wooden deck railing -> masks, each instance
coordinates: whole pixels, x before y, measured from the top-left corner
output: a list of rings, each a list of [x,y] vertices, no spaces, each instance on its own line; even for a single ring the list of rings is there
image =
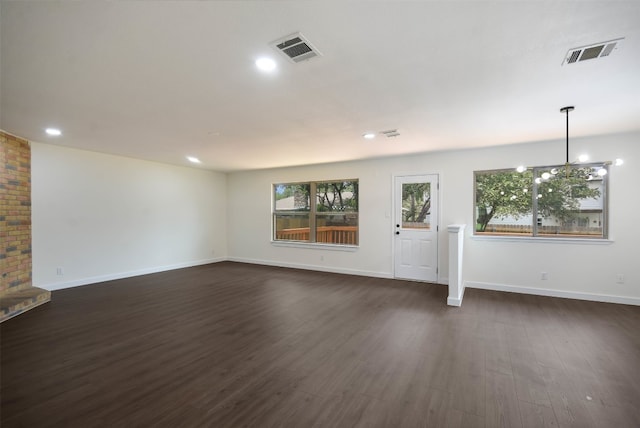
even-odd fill
[[[326,243],[350,245],[357,245],[357,226],[323,226],[316,229],[316,242],[321,243]],[[293,228],[291,229],[285,229],[277,231],[276,236],[277,240],[309,241],[310,228]]]

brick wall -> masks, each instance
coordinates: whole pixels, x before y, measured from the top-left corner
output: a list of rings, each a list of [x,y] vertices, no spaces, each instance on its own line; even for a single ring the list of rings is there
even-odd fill
[[[0,293],[9,290],[16,290],[31,286],[32,278],[31,228],[31,153],[28,141],[5,133],[0,130]]]

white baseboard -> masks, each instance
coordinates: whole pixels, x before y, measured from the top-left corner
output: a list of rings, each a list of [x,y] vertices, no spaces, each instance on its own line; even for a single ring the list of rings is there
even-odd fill
[[[452,306],[460,307],[462,303],[462,298],[456,299],[457,298],[448,297],[447,300],[447,305]]]
[[[352,269],[340,268],[325,266],[292,263],[277,261],[273,261],[257,259],[253,259],[230,257],[228,261],[245,263],[262,265],[307,270],[333,273],[351,275],[389,279],[393,279],[393,275],[391,273],[367,271]]]
[[[256,259],[252,259],[232,257],[227,258],[221,257],[209,259],[148,268],[132,271],[105,275],[49,284],[33,284],[35,286],[52,291],[137,276],[227,261],[288,268],[379,278],[390,279],[394,278],[392,273],[368,271],[322,266]],[[464,288],[471,288],[554,297],[640,306],[640,298],[577,292],[519,286],[472,281],[464,281]],[[460,299],[448,298],[447,303],[452,306],[462,306],[463,295]],[[436,283],[448,286],[448,278],[440,278]]]
[[[528,287],[500,284],[480,282],[470,281],[465,281],[465,288],[472,288],[525,294],[553,297],[564,298],[599,302],[623,304],[640,306],[640,300],[639,298],[578,292]]]
[[[98,283],[108,281],[156,273],[178,269],[192,267],[224,261],[227,259],[225,258],[215,258],[190,262],[186,262],[170,265],[160,266],[131,271],[78,279],[70,281],[47,284],[34,285],[40,288],[51,291]]]

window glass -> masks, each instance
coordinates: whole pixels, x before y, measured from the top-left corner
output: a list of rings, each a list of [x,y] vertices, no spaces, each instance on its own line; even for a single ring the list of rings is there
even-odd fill
[[[563,166],[536,167],[520,172],[511,170],[475,171],[475,235],[501,235],[588,238],[606,238],[606,205],[607,165],[602,163]]]
[[[332,181],[316,183],[316,242],[323,243],[351,245],[358,245],[358,181]]]
[[[533,175],[531,170],[527,170],[522,173],[510,169],[508,170],[486,171],[479,171],[475,173],[475,187],[476,233],[485,234],[517,234],[532,235],[532,199]]]
[[[276,240],[281,240],[310,242],[310,185],[307,183],[298,183],[296,184],[279,184],[274,186],[274,232]]]
[[[274,200],[274,241],[287,241],[310,242],[340,245],[358,245],[358,180],[337,180],[318,182],[278,184],[273,186]]]
[[[564,168],[536,168],[537,200],[537,236],[604,237],[604,176],[598,175],[603,165],[570,168],[567,172]]]
[[[424,183],[402,183],[402,228],[430,230],[431,187],[431,183],[428,182]]]

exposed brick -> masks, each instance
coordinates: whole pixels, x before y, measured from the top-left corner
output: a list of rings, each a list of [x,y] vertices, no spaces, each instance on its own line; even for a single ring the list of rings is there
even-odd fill
[[[0,190],[0,238],[2,242],[2,251],[0,255],[2,262],[0,296],[10,288],[27,286],[31,286],[32,270],[31,227],[31,155],[29,142],[24,139],[10,135],[0,131]]]

